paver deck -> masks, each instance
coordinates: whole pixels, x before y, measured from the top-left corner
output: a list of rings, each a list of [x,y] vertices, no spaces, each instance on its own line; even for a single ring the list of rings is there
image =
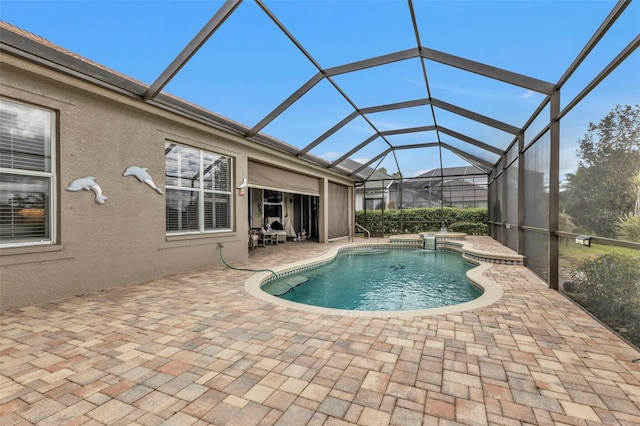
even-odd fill
[[[521,266],[493,265],[484,273],[504,288],[504,296],[496,303],[476,310],[445,315],[398,318],[374,318],[316,314],[275,305],[247,295],[243,284],[252,273],[222,267],[10,311],[1,316],[0,424],[149,425],[329,425],[348,424],[371,425],[472,425],[573,424],[640,425],[640,354],[560,294],[549,289],[535,274]],[[264,268],[322,254],[336,244],[290,243],[255,249],[243,267]],[[506,250],[487,237],[469,237],[478,249]]]

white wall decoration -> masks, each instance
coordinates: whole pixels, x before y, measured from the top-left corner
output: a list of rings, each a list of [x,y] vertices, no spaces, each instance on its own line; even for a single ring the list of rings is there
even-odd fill
[[[94,192],[96,196],[95,201],[99,204],[103,204],[109,198],[102,193],[101,187],[95,182],[95,177],[91,176],[86,176],[88,177],[79,178],[72,181],[66,188],[67,191],[75,192],[83,190],[90,190]]]
[[[163,190],[157,187],[149,173],[147,168],[144,168],[136,166],[131,166],[127,167],[123,173],[123,176],[134,176],[141,182],[145,183],[153,189],[159,194],[163,194]]]

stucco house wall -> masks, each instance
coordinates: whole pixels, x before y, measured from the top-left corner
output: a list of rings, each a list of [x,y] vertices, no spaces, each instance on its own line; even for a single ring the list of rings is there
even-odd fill
[[[143,282],[167,276],[201,270],[220,264],[219,244],[224,243],[224,254],[226,262],[241,262],[247,259],[248,201],[234,190],[232,196],[232,231],[189,235],[167,235],[165,228],[165,197],[131,176],[121,175],[131,165],[146,167],[157,185],[164,190],[165,162],[164,151],[167,140],[233,157],[233,189],[247,176],[248,159],[253,158],[267,159],[271,164],[318,178],[321,188],[326,187],[330,181],[353,187],[352,180],[267,147],[250,143],[244,139],[149,104],[14,56],[3,54],[1,60],[0,97],[56,111],[57,188],[56,195],[57,236],[54,244],[0,248],[0,311],[98,291],[112,287]],[[73,180],[85,176],[94,176],[108,199],[103,205],[97,204],[91,191],[68,192],[64,189]],[[321,242],[326,241],[327,214],[320,213]],[[324,212],[328,211],[327,199],[320,193]]]

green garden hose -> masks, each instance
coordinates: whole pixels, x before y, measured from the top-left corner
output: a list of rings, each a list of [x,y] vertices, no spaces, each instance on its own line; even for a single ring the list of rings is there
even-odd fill
[[[224,245],[220,243],[219,246],[220,250],[219,254],[222,261],[227,267],[232,269],[237,270],[252,272],[271,272],[275,277],[278,281],[280,279],[278,275],[273,270],[267,269],[252,269],[236,267],[229,265],[225,260],[223,256],[222,250]]]

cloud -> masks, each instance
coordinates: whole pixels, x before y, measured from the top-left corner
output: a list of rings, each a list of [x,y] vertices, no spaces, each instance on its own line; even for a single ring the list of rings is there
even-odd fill
[[[365,164],[371,160],[370,158],[352,158],[352,160],[357,162],[361,164]]]
[[[326,160],[334,160],[338,158],[344,154],[345,153],[333,151],[332,152],[328,152],[321,154],[318,156]]]
[[[534,92],[530,90],[527,90],[525,93],[519,96],[520,99],[528,100],[530,97],[534,95]]]

